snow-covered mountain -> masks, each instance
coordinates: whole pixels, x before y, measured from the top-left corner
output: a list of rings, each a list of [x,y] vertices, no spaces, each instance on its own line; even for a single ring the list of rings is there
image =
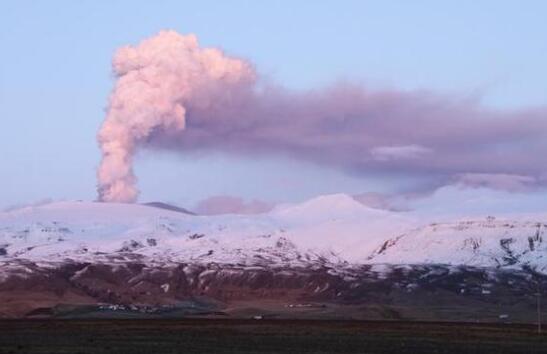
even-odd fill
[[[369,261],[383,263],[428,264],[438,264],[465,265],[483,267],[511,267],[518,268],[524,266],[529,266],[542,272],[547,271],[547,223],[543,221],[525,221],[497,220],[493,217],[489,217],[484,220],[470,220],[441,223],[433,223],[404,233],[386,241],[369,257]]]
[[[300,204],[279,206],[270,212],[257,215],[198,216],[160,203],[148,205],[83,202],[59,202],[23,208],[0,213],[0,317],[21,317],[43,310],[53,317],[69,313],[100,313],[105,309],[136,309],[140,311],[195,311],[203,305],[201,298],[225,308],[255,308],[255,312],[275,307],[280,314],[293,308],[291,304],[321,303],[322,313],[337,309],[331,314],[348,318],[378,316],[423,316],[432,304],[451,307],[458,303],[458,313],[468,313],[466,319],[473,319],[478,308],[491,317],[505,301],[524,322],[533,317],[535,284],[547,279],[546,220],[536,215],[502,218],[487,217],[452,220],[448,218],[436,223],[410,212],[395,212],[370,208],[343,194],[319,197]],[[435,319],[452,318],[453,314],[433,313]],[[371,313],[362,306],[380,307]]]
[[[80,202],[61,202],[24,208],[0,213],[0,262],[16,259],[24,259],[35,262],[61,262],[67,260],[83,262],[99,262],[131,260],[137,259],[149,263],[192,262],[197,263],[295,265],[301,266],[318,261],[334,264],[368,264],[375,263],[398,264],[439,264],[518,268],[527,265],[542,271],[547,271],[547,242],[543,242],[547,220],[486,218],[430,223],[409,213],[380,210],[367,207],[347,195],[337,194],[318,197],[300,204],[280,206],[268,213],[256,215],[199,216],[151,205]]]

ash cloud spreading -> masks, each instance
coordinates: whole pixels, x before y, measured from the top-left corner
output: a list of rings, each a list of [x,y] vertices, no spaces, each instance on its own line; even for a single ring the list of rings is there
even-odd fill
[[[461,100],[423,91],[370,90],[362,86],[344,83],[322,89],[297,92],[262,82],[251,62],[226,55],[220,49],[200,47],[194,35],[181,35],[173,31],[163,31],[137,45],[120,48],[113,58],[113,68],[116,78],[105,120],[97,136],[103,157],[98,171],[98,198],[103,201],[132,202],[139,197],[133,167],[134,155],[138,149],[165,149],[182,153],[193,150],[215,150],[251,156],[274,154],[287,155],[357,174],[367,175],[396,174],[428,177],[434,187],[455,181],[473,186],[478,184],[501,188],[518,189],[523,182],[528,189],[543,185],[547,180],[547,166],[542,162],[547,153],[547,111],[544,107],[506,112],[485,109],[477,101]]]

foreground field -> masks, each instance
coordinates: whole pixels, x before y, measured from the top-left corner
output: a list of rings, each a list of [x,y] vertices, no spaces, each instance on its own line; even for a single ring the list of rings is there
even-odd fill
[[[73,354],[118,353],[122,354],[189,353],[395,353],[399,354],[440,353],[516,353],[547,353],[547,335],[538,335],[533,326],[524,325],[428,323],[404,322],[319,321],[269,320],[230,320],[186,319],[182,320],[10,320],[0,321],[0,353],[38,353]]]

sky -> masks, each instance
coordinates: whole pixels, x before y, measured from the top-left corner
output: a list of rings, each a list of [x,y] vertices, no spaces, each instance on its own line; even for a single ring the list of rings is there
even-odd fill
[[[3,124],[0,134],[0,207],[48,198],[92,200],[96,198],[96,173],[101,157],[96,136],[106,114],[108,98],[114,84],[111,62],[116,49],[125,45],[135,45],[167,28],[183,34],[194,33],[202,46],[220,47],[227,53],[251,62],[261,77],[296,91],[320,88],[335,82],[351,81],[378,90],[425,90],[460,99],[480,100],[483,106],[494,111],[508,111],[547,106],[547,40],[546,3],[542,1],[461,1],[456,2],[420,1],[259,1],[26,1],[3,1],[0,16],[0,114]],[[189,207],[208,197],[226,195],[275,202],[298,201],[320,194],[343,192],[355,194],[370,192],[393,194],[411,192],[412,177],[361,175],[289,156],[253,156],[226,154],[219,150],[184,154],[143,150],[136,153],[135,168],[142,201],[161,200]],[[544,210],[547,193],[543,188],[507,192],[456,186],[429,192],[425,198],[411,199],[410,204],[434,210],[453,201],[496,210],[514,208],[524,211]]]

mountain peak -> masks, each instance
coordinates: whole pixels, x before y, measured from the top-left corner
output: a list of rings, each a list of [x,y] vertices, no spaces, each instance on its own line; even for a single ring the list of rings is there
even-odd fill
[[[342,213],[359,211],[363,211],[369,208],[357,201],[352,197],[346,194],[340,193],[337,194],[323,195],[308,200],[301,203],[287,205],[278,209],[278,211],[284,214],[291,213],[314,215],[318,213]]]

